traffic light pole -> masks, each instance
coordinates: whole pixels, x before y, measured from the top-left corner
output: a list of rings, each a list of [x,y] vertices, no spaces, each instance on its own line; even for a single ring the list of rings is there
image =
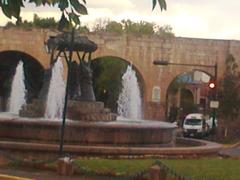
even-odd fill
[[[214,68],[215,74],[214,81],[215,81],[214,96],[214,101],[217,101],[218,96],[217,85],[217,77],[218,71],[217,73],[218,67],[217,63],[216,63]],[[216,108],[213,108],[212,119],[212,133],[215,134],[216,122]]]

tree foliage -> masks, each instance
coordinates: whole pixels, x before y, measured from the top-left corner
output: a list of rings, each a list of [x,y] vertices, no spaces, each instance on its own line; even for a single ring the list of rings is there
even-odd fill
[[[231,54],[229,54],[225,62],[226,69],[225,70],[224,77],[220,83],[219,91],[220,99],[220,113],[223,118],[226,122],[232,121],[238,118],[240,114],[240,96],[239,92],[240,86],[240,74],[238,66],[235,59],[234,58]]]
[[[15,27],[15,26],[23,28],[47,28],[56,29],[58,27],[58,23],[53,17],[47,18],[42,18],[40,17],[36,14],[34,14],[33,21],[29,21],[25,20],[23,22],[21,18],[20,18],[17,20],[16,25],[10,22],[9,21],[6,25],[6,27]]]
[[[152,1],[153,5],[153,9],[152,7],[153,10],[156,6],[158,2],[159,5],[161,10],[166,10],[167,9],[167,5],[165,0],[154,0]]]
[[[33,21],[29,21],[25,20],[23,22],[21,18],[19,18],[15,24],[9,21],[5,26],[5,27],[9,28],[13,27],[28,28],[35,28],[52,29],[57,29],[58,25],[59,22],[57,21],[52,17],[46,18],[42,18],[40,17],[36,14],[34,14]],[[86,26],[78,26],[76,30],[81,33],[86,33],[90,32],[89,28]],[[71,24],[67,24],[69,25],[64,28],[67,30],[72,28],[72,26]]]
[[[47,18],[41,18],[36,14],[34,14],[33,23],[33,24],[35,27],[46,28],[56,28],[58,24],[53,17]]]
[[[172,37],[176,36],[174,35],[172,27],[169,25],[166,25],[162,26],[158,26],[156,32],[156,34],[162,37]]]
[[[80,21],[79,19],[81,15],[85,15],[89,13],[88,12],[86,6],[86,0],[0,0],[0,6],[4,15],[11,19],[13,17],[14,17],[19,20],[20,16],[21,8],[25,7],[24,6],[24,2],[33,3],[37,6],[46,6],[44,5],[53,6],[58,6],[58,7],[62,13],[61,18],[59,22],[58,29],[61,30],[67,25],[68,27],[68,24],[80,25]],[[158,2],[159,5],[161,10],[166,10],[167,6],[165,0],[152,0],[152,5],[153,3],[152,9],[156,9],[155,8]]]
[[[120,34],[123,33],[123,28],[122,24],[115,21],[110,21],[106,26],[106,31],[112,33],[116,33]]]
[[[138,23],[132,21],[128,19],[129,20],[122,20],[121,23],[123,24],[124,32],[128,33],[139,34],[154,34],[154,24],[152,23],[147,22],[143,21],[141,21]]]
[[[79,1],[80,0],[16,0],[1,0],[0,2],[0,6],[4,14],[9,18],[16,17],[14,18],[19,19],[20,17],[21,8],[24,7],[24,2],[33,3],[37,6],[45,5],[52,6],[56,6],[56,4],[61,11],[62,15],[58,25],[58,29],[61,30],[67,25],[70,23],[73,24],[77,25],[81,24],[79,19],[80,15],[84,15],[88,14],[87,9],[85,6],[87,1],[83,0]]]
[[[158,26],[157,27],[154,23],[144,22],[146,21],[135,22],[130,20],[130,19],[120,21],[122,22],[111,21],[107,19],[97,19],[93,27],[92,31],[95,32],[108,32],[122,34],[122,33],[140,35],[157,35],[163,37],[173,37],[175,36],[173,32],[172,33],[172,28],[170,25]]]
[[[124,61],[120,60],[119,58],[113,57],[104,57],[93,61],[91,65],[93,70],[93,85],[95,94],[98,101],[103,101],[106,107],[110,108],[113,112],[117,112],[117,101],[122,87],[121,86],[121,82],[122,76],[124,73],[128,64]]]

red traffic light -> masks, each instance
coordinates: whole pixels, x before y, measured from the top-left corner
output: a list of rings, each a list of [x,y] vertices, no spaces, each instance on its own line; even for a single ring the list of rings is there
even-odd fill
[[[215,89],[215,85],[216,86],[214,82],[210,82],[209,84],[209,88],[213,89],[214,87]]]

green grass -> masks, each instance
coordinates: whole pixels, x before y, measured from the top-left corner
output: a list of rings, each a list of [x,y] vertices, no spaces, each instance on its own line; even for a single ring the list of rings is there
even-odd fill
[[[155,160],[151,159],[146,159],[142,160],[134,159],[129,160],[125,159],[78,159],[75,161],[75,165],[84,171],[97,174],[100,175],[105,175],[124,176],[129,176],[137,174],[146,170],[153,164],[155,163]]]
[[[188,159],[168,160],[161,160],[162,162],[177,173],[194,180],[197,179],[204,180],[202,179],[217,180],[239,180],[240,178],[240,160],[227,159],[211,158],[209,159],[192,159],[186,160]]]
[[[240,160],[228,159],[221,159],[217,157],[211,157],[213,158],[191,159],[161,159],[160,161],[174,172],[187,178],[193,180],[240,180]],[[98,177],[99,175],[108,177],[117,176],[118,178],[125,179],[122,177],[129,177],[133,176],[138,175],[147,170],[154,164],[157,163],[156,159],[114,159],[92,158],[80,158],[74,160],[75,167],[83,173],[92,177]],[[9,163],[9,167],[18,168],[23,166],[16,162]],[[48,167],[56,167],[56,162],[52,163],[47,163]]]
[[[175,172],[180,175],[182,175],[190,179],[197,180],[240,180],[240,160],[228,159],[220,159],[216,157],[215,158],[195,159],[164,159],[160,161],[170,168]],[[154,159],[101,159],[95,158],[93,159],[78,159],[75,161],[75,165],[84,172],[86,172],[98,175],[117,176],[130,176],[138,174],[148,169],[152,165],[157,161]]]

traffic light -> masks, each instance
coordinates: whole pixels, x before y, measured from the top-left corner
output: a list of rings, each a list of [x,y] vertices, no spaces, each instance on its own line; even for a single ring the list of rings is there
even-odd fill
[[[215,99],[216,95],[216,83],[214,81],[210,81],[208,85],[209,90],[208,95],[211,100]]]
[[[209,88],[212,89],[214,89],[216,86],[214,82],[210,82],[209,84]]]

